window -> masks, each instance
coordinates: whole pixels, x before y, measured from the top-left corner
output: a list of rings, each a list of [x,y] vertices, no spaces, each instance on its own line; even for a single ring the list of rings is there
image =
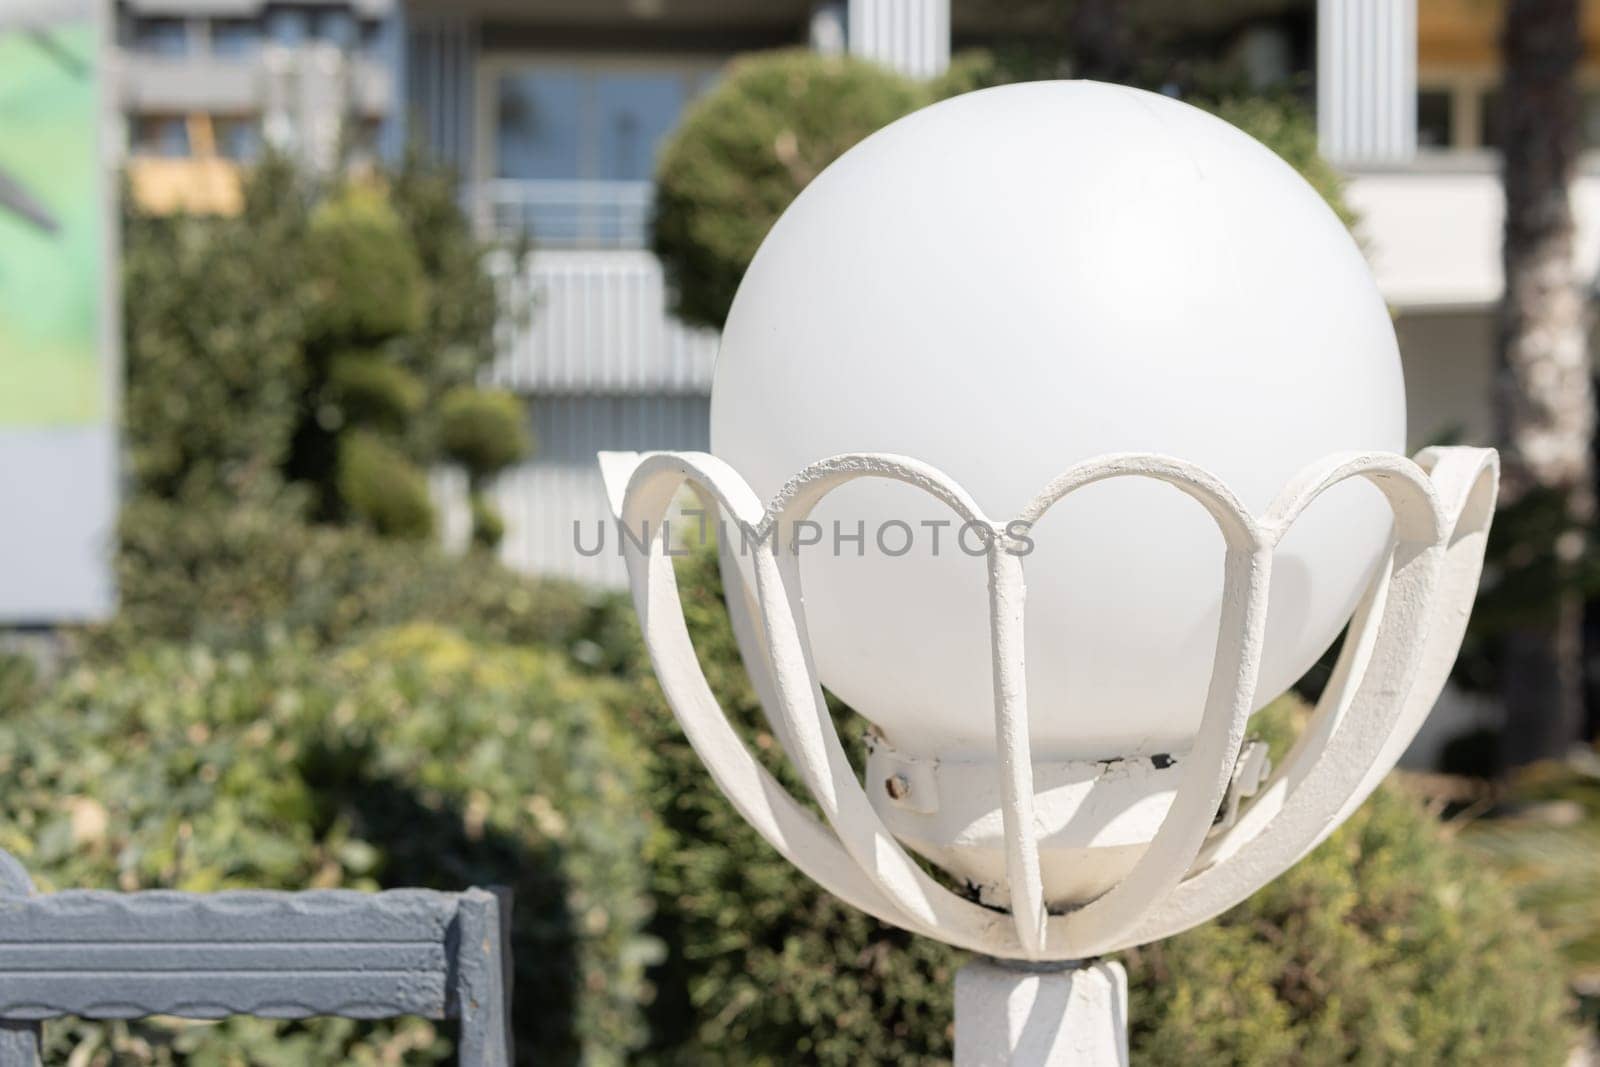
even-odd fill
[[[1496,87],[1483,92],[1480,98],[1480,135],[1479,142],[1483,147],[1496,149],[1500,146],[1502,125],[1501,108],[1501,93]]]
[[[132,148],[135,154],[167,158],[182,158],[191,155],[187,123],[185,117],[172,115],[140,115],[133,120]]]
[[[259,158],[263,146],[259,121],[255,117],[231,116],[217,118],[214,123],[216,149],[219,155],[235,162],[245,163],[252,162]]]
[[[267,37],[275,44],[292,48],[305,42],[309,33],[309,16],[306,11],[293,9],[276,9],[269,12],[266,18]]]
[[[349,10],[333,9],[317,11],[310,15],[310,34],[316,41],[332,44],[344,50],[353,49],[357,42],[357,25],[353,14]]]
[[[1448,89],[1422,89],[1417,95],[1417,121],[1418,127],[1417,142],[1419,147],[1444,149],[1455,146],[1454,125],[1452,113],[1453,95]]]
[[[388,44],[387,26],[383,21],[363,19],[359,27],[359,49],[362,54],[373,59],[382,60]]]
[[[496,86],[496,174],[497,178],[616,181],[647,181],[652,177],[656,152],[690,100],[708,81],[704,67],[650,69],[600,66],[587,67],[554,65],[502,75]]]
[[[232,58],[245,58],[255,54],[260,50],[265,30],[260,20],[242,18],[238,19],[215,19],[211,25],[211,50],[216,56]]]
[[[143,54],[173,57],[181,57],[189,52],[189,39],[188,28],[182,19],[172,18],[135,18],[132,28],[132,44],[135,51]]]

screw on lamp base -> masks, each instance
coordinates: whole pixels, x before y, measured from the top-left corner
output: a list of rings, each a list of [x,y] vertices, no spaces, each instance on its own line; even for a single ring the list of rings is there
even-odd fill
[[[1027,964],[979,957],[958,971],[955,982],[955,1067],[1128,1067],[1128,990],[1126,974],[1120,963],[1105,961]]]

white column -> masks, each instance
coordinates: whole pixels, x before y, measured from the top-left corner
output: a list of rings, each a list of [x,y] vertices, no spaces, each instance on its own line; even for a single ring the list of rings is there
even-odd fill
[[[950,52],[950,0],[848,0],[847,39],[850,54],[882,64],[912,77],[930,78],[942,73],[948,67]]]
[[[964,966],[955,977],[955,1067],[1129,1067],[1127,974],[1119,963],[1103,961],[1080,965],[1016,964],[979,958]]]
[[[1317,47],[1317,122],[1321,151],[1330,161],[1343,166],[1403,163],[1413,158],[1416,148],[1416,94],[1417,38],[1416,0],[1318,0]]]

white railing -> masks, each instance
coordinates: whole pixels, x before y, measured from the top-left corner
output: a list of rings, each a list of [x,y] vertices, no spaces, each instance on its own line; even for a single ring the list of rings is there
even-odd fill
[[[477,196],[478,222],[484,233],[502,237],[529,235],[538,246],[547,248],[634,249],[647,245],[654,189],[649,181],[589,181],[497,179],[480,184]]]
[[[493,264],[507,312],[499,328],[498,357],[489,375],[494,384],[523,393],[658,394],[708,393],[719,340],[715,331],[687,326],[670,316],[661,264],[651,253],[638,250],[545,250],[542,246],[518,264],[506,253]]]

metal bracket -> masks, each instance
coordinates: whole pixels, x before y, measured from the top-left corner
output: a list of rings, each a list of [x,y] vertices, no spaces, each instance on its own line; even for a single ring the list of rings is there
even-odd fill
[[[160,1014],[195,1019],[214,1019],[237,1014],[286,1019],[325,1015],[370,1019],[409,1015],[461,1021],[457,1061],[467,1067],[510,1067],[512,1046],[509,1028],[509,890],[473,888],[457,894],[407,888],[376,893],[330,890],[300,892],[228,891],[218,893],[66,891],[36,896],[20,863],[0,851],[0,1067],[35,1067],[39,1061],[39,1020],[71,1015],[94,1019],[128,1019]]]

